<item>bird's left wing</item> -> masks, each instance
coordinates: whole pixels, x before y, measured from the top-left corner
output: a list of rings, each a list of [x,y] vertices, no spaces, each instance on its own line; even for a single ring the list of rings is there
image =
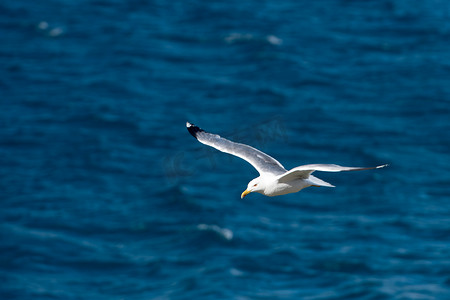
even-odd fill
[[[221,137],[218,135],[209,133],[191,123],[187,122],[186,125],[190,134],[196,138],[199,142],[217,149],[217,150],[242,158],[248,162],[261,174],[269,174],[277,176],[286,172],[286,169],[276,160],[270,156],[250,146],[240,143],[236,143]]]
[[[312,172],[317,171],[334,172],[349,171],[354,171],[375,169],[382,168],[387,166],[387,164],[374,167],[348,167],[332,164],[309,164],[294,168],[281,175],[278,179],[279,182],[287,182],[296,179],[307,179]]]

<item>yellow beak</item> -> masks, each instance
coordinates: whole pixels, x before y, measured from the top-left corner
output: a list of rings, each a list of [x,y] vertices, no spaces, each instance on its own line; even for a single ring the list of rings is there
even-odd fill
[[[243,198],[250,193],[252,192],[246,189],[241,195],[241,200]]]

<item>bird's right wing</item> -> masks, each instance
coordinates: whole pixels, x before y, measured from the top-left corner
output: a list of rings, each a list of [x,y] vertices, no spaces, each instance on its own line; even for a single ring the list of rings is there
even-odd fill
[[[268,174],[277,176],[286,172],[286,169],[276,160],[270,156],[250,146],[240,143],[236,143],[221,137],[218,135],[209,133],[191,123],[187,122],[186,125],[190,134],[196,138],[199,142],[212,147],[220,151],[242,158],[248,162],[261,174]]]

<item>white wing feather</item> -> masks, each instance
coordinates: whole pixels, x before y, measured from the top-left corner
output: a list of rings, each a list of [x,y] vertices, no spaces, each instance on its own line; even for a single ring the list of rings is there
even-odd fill
[[[186,125],[190,134],[196,138],[199,142],[212,147],[222,152],[227,153],[242,158],[251,164],[261,175],[266,174],[277,176],[283,174],[287,171],[279,162],[270,156],[250,146],[240,143],[236,143],[221,137],[218,135],[209,133],[191,123],[187,122]]]
[[[335,172],[348,171],[354,171],[374,169],[382,168],[387,166],[387,164],[374,167],[348,167],[332,164],[309,164],[294,168],[279,176],[278,181],[281,182],[288,182],[295,179],[307,179],[315,171]]]

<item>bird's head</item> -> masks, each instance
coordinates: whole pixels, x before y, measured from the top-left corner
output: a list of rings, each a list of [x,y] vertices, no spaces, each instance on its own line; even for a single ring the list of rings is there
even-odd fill
[[[262,183],[259,176],[249,182],[247,188],[241,195],[241,199],[245,197],[247,195],[252,192],[260,192],[264,191],[264,186],[263,188]]]

